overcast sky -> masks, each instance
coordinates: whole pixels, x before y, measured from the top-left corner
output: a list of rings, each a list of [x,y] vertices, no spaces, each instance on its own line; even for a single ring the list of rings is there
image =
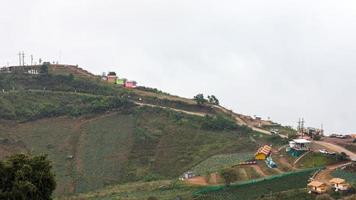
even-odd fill
[[[135,80],[141,85],[153,87],[185,97],[191,97],[198,93],[217,95],[223,105],[239,113],[268,117],[283,124],[295,126],[299,117],[304,117],[307,126],[320,127],[322,122],[327,132],[348,133],[356,131],[356,0],[230,0],[56,0],[0,0],[0,66],[18,64],[17,52],[21,50],[28,55],[33,54],[35,58],[82,66],[96,74],[106,71],[113,70],[123,77]],[[27,63],[31,62],[27,55]]]

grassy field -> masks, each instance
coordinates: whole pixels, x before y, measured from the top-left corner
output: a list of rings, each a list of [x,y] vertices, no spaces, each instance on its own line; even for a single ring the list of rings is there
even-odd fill
[[[75,194],[99,189],[110,185],[141,181],[152,181],[173,179],[207,159],[215,155],[238,153],[242,155],[256,151],[259,146],[263,144],[283,145],[286,141],[276,136],[269,136],[258,133],[252,133],[250,128],[237,125],[228,115],[212,109],[210,105],[198,106],[191,100],[173,96],[155,91],[129,90],[105,83],[95,79],[83,79],[69,75],[46,75],[0,74],[0,89],[6,91],[0,93],[0,158],[19,152],[25,152],[35,154],[47,153],[53,164],[58,185],[55,194],[59,196]],[[162,108],[135,106],[132,100],[191,111],[208,113],[212,116],[204,117],[190,115]],[[253,169],[245,168],[240,172],[247,177],[259,177]],[[227,159],[226,165],[234,164],[236,160]]]
[[[304,157],[297,163],[297,167],[304,168],[308,168],[324,166],[334,164],[338,162],[339,162],[336,158],[336,156],[331,155],[327,155],[317,152],[314,152],[310,153]]]
[[[332,173],[332,176],[335,177],[344,179],[348,182],[354,184],[356,184],[356,172],[353,172],[340,169],[338,169]]]
[[[197,200],[239,200],[239,199],[243,200],[247,200],[252,199],[261,198],[269,194],[275,193],[288,190],[294,189],[305,188],[312,173],[312,171],[307,171],[303,172],[299,172],[294,174],[286,175],[281,177],[254,183],[242,185],[234,185],[230,187],[226,187],[221,190],[208,192],[203,194],[197,195]]]
[[[298,132],[294,129],[290,127],[279,125],[281,124],[274,124],[272,125],[264,125],[262,128],[269,131],[273,129],[275,129],[279,131],[279,135],[280,134],[288,136],[295,136],[297,133]]]
[[[166,180],[159,180],[161,181],[143,182],[138,182],[118,185],[116,186],[112,186],[96,191],[84,194],[81,194],[69,197],[64,197],[57,199],[64,200],[112,200],[116,199],[125,200],[145,200],[151,197],[155,197],[161,200],[170,200],[174,199],[178,196],[185,200],[193,200],[192,193],[200,188],[196,187],[186,186],[181,184],[174,181]]]
[[[244,129],[228,130],[207,130],[202,127],[204,118],[156,108],[143,107],[134,109],[131,113],[122,112],[104,113],[100,115],[86,116],[77,118],[65,117],[60,117],[45,119],[22,123],[4,121],[0,122],[0,137],[4,142],[0,143],[1,156],[20,151],[36,154],[46,153],[53,162],[58,184],[56,195],[63,195],[89,191],[105,187],[105,186],[143,180],[152,180],[176,178],[186,171],[212,156],[219,154],[239,153],[255,151],[259,145],[255,142],[251,141]]]
[[[218,172],[222,169],[226,168],[231,167],[240,163],[241,162],[252,159],[254,155],[254,153],[237,153],[233,154],[229,154],[215,155],[200,163],[196,166],[193,167],[192,170],[195,174],[205,175],[205,174],[214,172]]]

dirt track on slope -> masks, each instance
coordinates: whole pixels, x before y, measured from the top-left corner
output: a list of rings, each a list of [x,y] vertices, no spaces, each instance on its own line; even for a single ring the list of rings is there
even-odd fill
[[[356,161],[356,154],[348,150],[341,146],[334,144],[322,141],[314,141],[314,143],[321,145],[332,151],[340,153],[343,152],[347,154],[350,158],[351,160]]]

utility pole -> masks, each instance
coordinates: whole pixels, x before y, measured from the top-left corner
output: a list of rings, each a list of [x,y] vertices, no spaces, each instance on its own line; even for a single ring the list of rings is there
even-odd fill
[[[22,63],[24,67],[25,65],[25,54],[26,53],[22,52]]]
[[[304,118],[302,118],[301,125],[302,138],[303,136],[304,138]]]
[[[31,59],[31,67],[33,64],[33,55],[30,55]]]
[[[303,138],[304,134],[304,119],[303,118],[299,118],[298,123],[298,128],[297,128],[299,133],[302,135]]]
[[[21,52],[18,53],[19,59],[19,66],[23,65],[21,63]]]

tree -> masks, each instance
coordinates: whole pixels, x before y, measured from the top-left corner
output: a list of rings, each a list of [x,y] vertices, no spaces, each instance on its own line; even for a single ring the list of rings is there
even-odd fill
[[[196,101],[198,105],[202,105],[208,100],[205,99],[203,94],[196,94],[198,95],[194,96],[194,100]]]
[[[208,95],[208,99],[209,103],[216,105],[219,105],[219,100],[213,95],[209,96]]]
[[[48,75],[46,74],[48,74],[48,70],[49,66],[47,64],[43,64],[40,69],[40,74]]]
[[[337,160],[342,161],[348,160],[348,156],[345,152],[341,152],[341,153],[336,155]]]
[[[226,168],[228,169],[224,169],[220,174],[224,181],[226,186],[230,186],[231,183],[237,180],[237,175],[234,169],[230,168]]]
[[[319,135],[314,135],[313,138],[313,140],[318,141],[322,140],[321,139],[321,136]]]
[[[0,199],[4,199],[25,200],[29,199],[44,200],[48,200],[52,199],[51,196],[56,186],[56,183],[54,178],[54,174],[51,172],[52,168],[50,161],[47,160],[47,156],[44,155],[32,157],[24,154],[17,154],[7,158],[6,160],[0,162]]]

